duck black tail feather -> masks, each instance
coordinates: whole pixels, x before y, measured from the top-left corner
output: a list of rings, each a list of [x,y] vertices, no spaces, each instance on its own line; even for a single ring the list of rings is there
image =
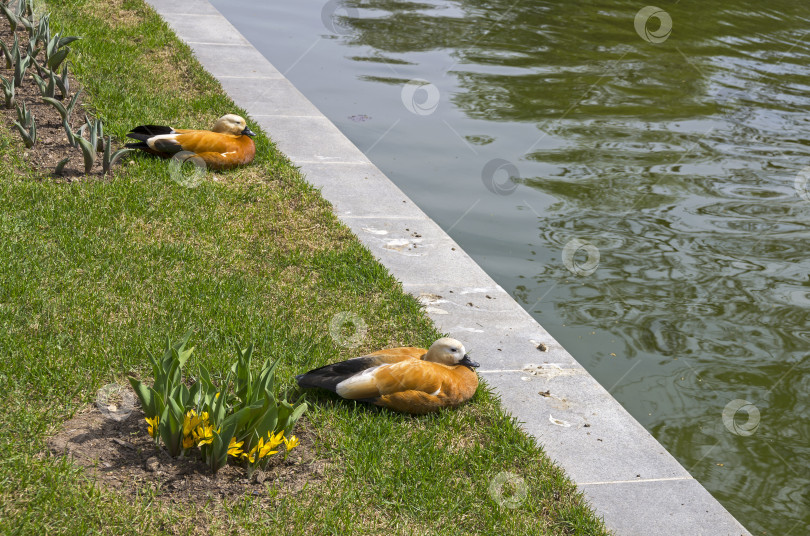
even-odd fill
[[[142,125],[134,128],[126,135],[129,137],[144,140],[152,136],[170,134],[175,131],[170,127],[157,125]]]
[[[125,146],[126,148],[147,149],[149,148],[146,142],[144,141],[139,141],[141,142],[133,143],[126,143]]]
[[[323,388],[335,392],[338,384],[346,378],[344,377],[339,377],[335,375],[329,374],[329,371],[323,371],[319,369],[295,377],[299,385],[304,388]]]
[[[362,357],[328,365],[312,370],[304,374],[296,376],[296,380],[301,387],[308,388],[317,387],[329,390],[335,392],[338,384],[344,380],[369,368],[378,365],[373,357]]]

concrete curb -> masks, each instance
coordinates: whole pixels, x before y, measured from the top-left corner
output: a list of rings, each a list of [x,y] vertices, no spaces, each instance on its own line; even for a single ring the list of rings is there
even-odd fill
[[[437,224],[420,210],[206,0],[146,0],[193,50],[199,60],[219,81],[235,102],[268,132],[277,145],[333,205],[338,216],[403,285],[406,290],[419,298],[438,327],[464,342],[482,364],[480,374],[501,397],[506,408],[574,480],[609,528],[619,535],[713,535],[736,536],[749,534],[622,406],[503,289],[485,273]]]

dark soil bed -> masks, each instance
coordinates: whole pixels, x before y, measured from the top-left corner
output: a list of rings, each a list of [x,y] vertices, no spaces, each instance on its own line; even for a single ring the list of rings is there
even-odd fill
[[[94,406],[65,424],[59,433],[48,440],[48,447],[54,455],[71,457],[74,463],[87,469],[102,486],[132,491],[144,487],[154,491],[158,497],[173,502],[192,502],[202,505],[208,504],[212,498],[233,498],[248,494],[261,496],[267,494],[269,488],[275,487],[279,497],[300,491],[307,483],[311,486],[322,478],[327,464],[314,456],[313,441],[302,423],[296,430],[300,443],[284,461],[282,452],[272,457],[270,464],[265,471],[256,471],[249,480],[243,467],[228,464],[215,475],[196,456],[191,459],[170,457],[163,448],[156,448],[152,439],[147,432],[143,412],[137,408],[122,420],[116,420]]]
[[[53,175],[57,163],[66,157],[71,157],[60,176],[55,177],[69,182],[85,175],[84,170],[84,161],[81,150],[70,145],[63,127],[61,117],[54,107],[42,101],[39,88],[30,73],[37,71],[32,64],[28,69],[21,85],[16,88],[16,100],[18,105],[24,102],[34,117],[37,129],[37,140],[33,148],[24,148],[23,157],[31,167],[45,175]],[[0,90],[0,112],[8,129],[19,138],[19,134],[13,123],[17,118],[16,108],[6,109],[3,96]],[[81,95],[69,119],[70,125],[75,133],[84,122],[85,114]],[[0,37],[10,49],[14,40],[14,36],[4,17],[0,16]],[[28,32],[19,26],[16,33],[21,49],[25,50],[28,45]],[[13,69],[6,69],[4,54],[0,50],[0,73],[9,80],[14,74]],[[70,73],[70,97],[62,100],[66,107],[73,94],[80,90],[80,85]],[[100,153],[90,175],[101,175],[102,171]],[[44,55],[41,51],[36,58],[41,65],[44,61]],[[61,94],[57,88],[56,95],[57,99],[61,99]],[[70,53],[66,61],[70,71]]]

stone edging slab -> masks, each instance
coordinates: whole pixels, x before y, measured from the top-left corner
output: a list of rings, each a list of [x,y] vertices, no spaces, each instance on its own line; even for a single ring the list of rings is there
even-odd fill
[[[572,478],[607,525],[616,535],[731,536],[750,535],[620,404],[505,291],[499,286],[434,222],[407,197],[206,0],[147,0],[194,52],[201,64],[218,79],[227,93],[269,134],[277,145],[333,205],[338,216],[405,287],[422,302],[437,326],[475,350],[475,359],[482,363],[479,373],[500,396],[504,406]]]

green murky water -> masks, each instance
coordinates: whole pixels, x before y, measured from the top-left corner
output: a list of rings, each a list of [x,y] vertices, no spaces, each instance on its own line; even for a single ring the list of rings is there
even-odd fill
[[[257,0],[218,0],[214,3],[297,87],[542,323],[682,464],[755,534],[804,535],[810,533],[810,374],[810,185],[810,109],[810,4],[803,2],[661,2],[657,11],[635,1],[547,2],[520,0],[403,2],[386,0],[265,2]]]

